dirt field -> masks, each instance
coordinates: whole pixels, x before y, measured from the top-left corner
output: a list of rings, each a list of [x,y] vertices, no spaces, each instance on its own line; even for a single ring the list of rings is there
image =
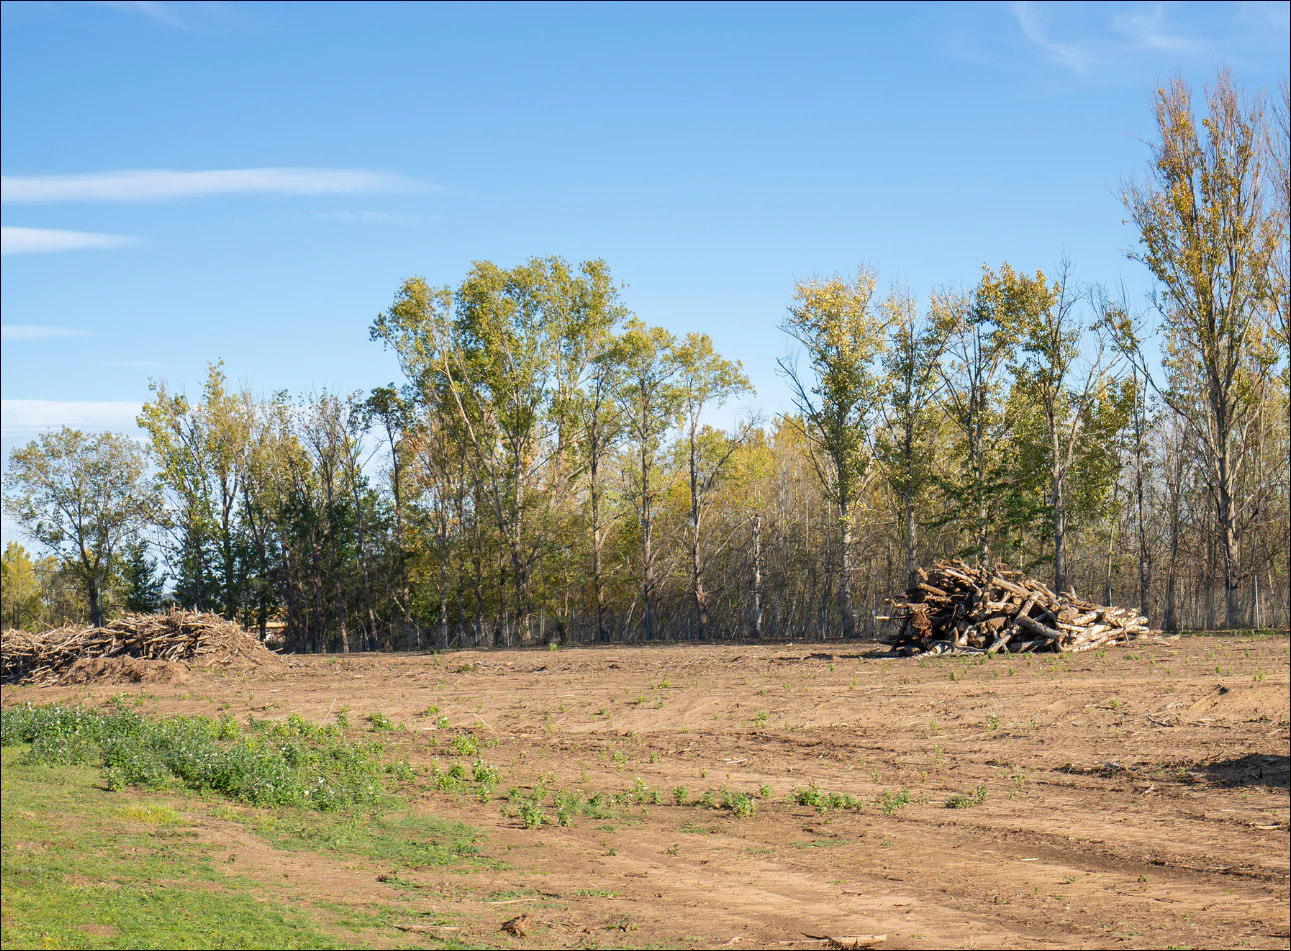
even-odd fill
[[[1288,947],[1290,873],[1288,638],[1185,637],[1171,645],[1055,657],[883,659],[876,645],[687,646],[300,657],[257,673],[158,672],[157,682],[4,689],[4,702],[103,701],[122,690],[148,695],[146,710],[328,719],[345,706],[356,729],[378,711],[406,729],[382,734],[418,771],[417,807],[482,828],[484,851],[508,866],[496,871],[401,870],[398,883],[430,911],[449,909],[466,925],[453,934],[405,929],[409,944],[564,945],[822,947],[808,937],[886,934],[883,947]],[[451,764],[448,742],[468,729],[489,744],[480,754],[502,768],[500,792],[545,781],[552,790],[622,792],[638,779],[662,792],[664,804],[622,808],[618,816],[529,829],[491,802],[435,791],[425,777],[431,763]],[[239,873],[293,881],[346,902],[378,901],[393,885],[378,862],[337,864],[321,854],[278,851],[246,829],[211,815],[204,833],[236,850]],[[672,801],[679,785],[693,802],[709,789],[754,793],[769,785],[753,817]],[[812,784],[863,800],[865,809],[818,810],[788,801],[791,793]],[[499,933],[500,923],[524,912],[532,917],[527,940]],[[956,793],[969,808],[946,807]]]

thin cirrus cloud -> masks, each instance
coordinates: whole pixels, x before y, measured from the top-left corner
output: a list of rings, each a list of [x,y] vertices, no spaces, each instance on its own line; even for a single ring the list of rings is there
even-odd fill
[[[5,324],[0,326],[0,340],[9,341],[24,341],[67,338],[72,337],[89,336],[91,332],[79,329],[59,326],[39,325]]]
[[[1047,33],[1040,17],[1030,4],[1018,1],[1010,5],[1010,11],[1026,39],[1040,49],[1050,61],[1079,73],[1086,73],[1096,57],[1091,50],[1079,44],[1054,40]]]
[[[1,226],[0,231],[0,255],[36,254],[82,250],[96,250],[126,247],[137,243],[137,238],[125,235],[40,228]]]
[[[112,202],[121,203],[160,202],[180,199],[224,195],[251,194],[278,195],[324,195],[413,192],[431,190],[426,184],[395,173],[368,170],[278,167],[189,171],[150,169],[67,175],[0,176],[0,201],[9,204],[30,204],[80,202]]]
[[[189,29],[189,22],[179,15],[171,4],[160,2],[148,2],[148,0],[94,0],[93,5],[119,11],[138,15],[165,25],[183,29]]]
[[[1199,37],[1182,32],[1171,23],[1172,9],[1161,3],[1136,6],[1119,10],[1107,16],[1104,7],[1088,6],[1073,9],[1088,12],[1088,16],[1073,15],[1070,8],[1056,8],[1016,0],[1008,8],[1024,38],[1037,48],[1049,62],[1080,74],[1088,74],[1096,67],[1103,68],[1130,54],[1168,54],[1174,56],[1205,53],[1211,44]],[[1237,18],[1229,18],[1216,28],[1227,30],[1243,29]],[[1053,23],[1055,10],[1066,13],[1061,24]]]
[[[74,401],[19,399],[0,400],[0,433],[7,436],[23,436],[51,430],[65,425],[78,429],[92,431],[130,431],[135,429],[137,416],[142,405],[136,401]]]

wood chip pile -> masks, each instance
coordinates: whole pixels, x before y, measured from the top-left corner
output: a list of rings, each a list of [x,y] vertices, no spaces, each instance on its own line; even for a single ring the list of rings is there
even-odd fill
[[[1058,595],[1041,582],[1004,567],[976,567],[957,561],[938,561],[930,573],[920,569],[921,581],[909,590],[904,600],[894,600],[893,620],[902,622],[895,646],[900,653],[992,653],[1003,650],[1012,653],[1039,651],[1076,652],[1137,640],[1162,641],[1161,633],[1148,627],[1146,618],[1131,610],[1094,604],[1068,591]]]
[[[237,623],[228,621],[215,614],[174,609],[164,614],[127,614],[100,628],[84,627],[59,628],[35,634],[17,630],[4,631],[0,639],[0,669],[4,683],[58,684],[68,669],[79,660],[92,658],[130,657],[147,660],[195,662],[207,665],[256,664],[275,661],[277,657]]]

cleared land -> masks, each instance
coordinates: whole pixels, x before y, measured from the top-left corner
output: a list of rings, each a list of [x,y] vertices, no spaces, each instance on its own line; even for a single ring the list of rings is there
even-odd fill
[[[1203,637],[1157,646],[1069,655],[882,659],[876,645],[685,646],[292,657],[260,670],[206,671],[139,660],[106,679],[69,687],[5,687],[2,702],[104,704],[123,692],[132,708],[158,715],[185,713],[332,722],[343,709],[355,736],[370,730],[386,744],[385,756],[414,767],[395,790],[409,802],[370,817],[241,806],[212,795],[104,790],[98,769],[19,766],[16,748],[4,757],[4,944],[130,945],[148,922],[179,919],[190,944],[206,931],[231,943],[538,946],[822,947],[806,937],[887,934],[883,947],[1288,947],[1291,854],[1288,758],[1291,748],[1287,637]],[[482,797],[469,767],[478,756],[501,769],[494,795]],[[529,937],[507,935],[502,924],[524,913]],[[467,768],[461,782],[440,781],[455,761]],[[531,804],[538,784],[545,792],[538,816]]]

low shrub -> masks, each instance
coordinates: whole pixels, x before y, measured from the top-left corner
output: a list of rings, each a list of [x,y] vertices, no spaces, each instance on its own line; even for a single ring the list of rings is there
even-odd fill
[[[0,710],[0,745],[30,744],[22,761],[32,764],[63,765],[84,764],[102,766],[108,788],[177,786],[202,791],[213,791],[252,805],[298,805],[327,810],[378,802],[383,790],[379,745],[347,742],[339,726],[316,726],[295,715],[281,722],[258,721],[244,730],[229,716],[216,719],[200,716],[151,717],[120,706],[108,713],[54,704],[38,707],[28,704]]]
[[[863,802],[848,794],[827,792],[814,783],[809,786],[795,791],[791,796],[791,800],[799,805],[811,806],[821,813],[833,810],[851,809],[859,810],[864,808]]]

